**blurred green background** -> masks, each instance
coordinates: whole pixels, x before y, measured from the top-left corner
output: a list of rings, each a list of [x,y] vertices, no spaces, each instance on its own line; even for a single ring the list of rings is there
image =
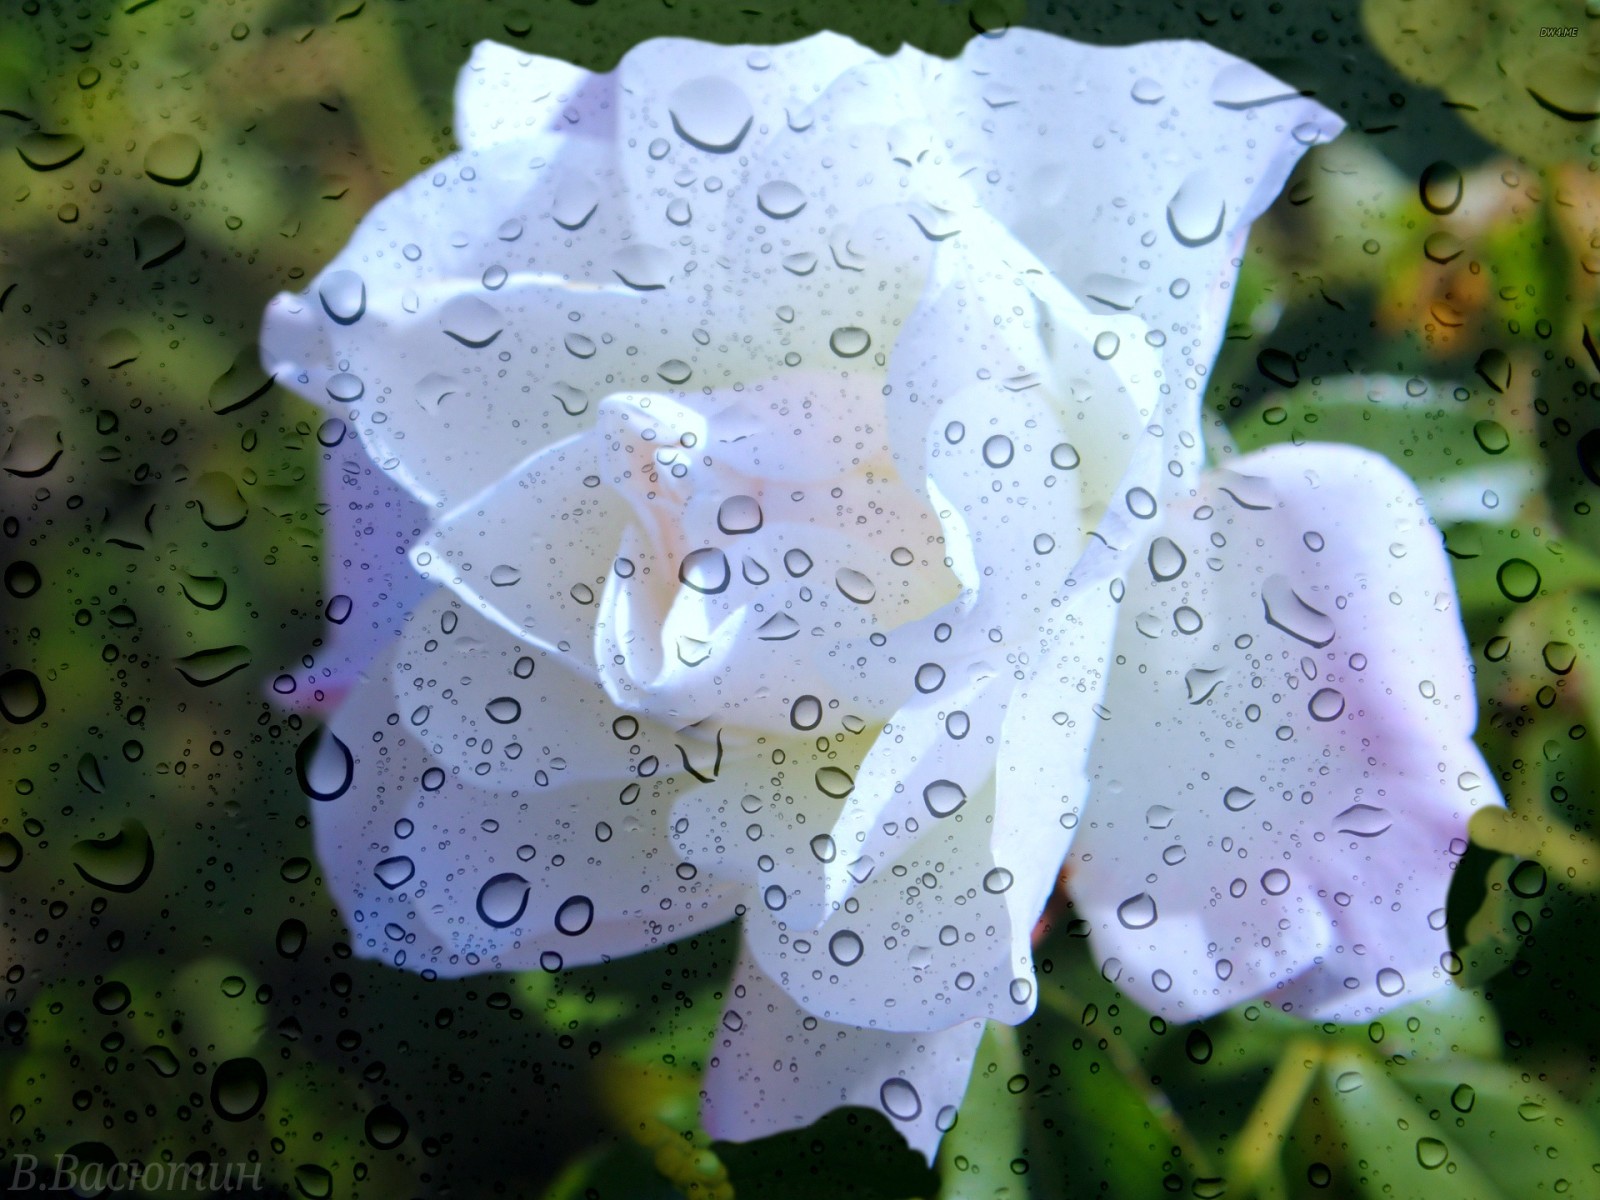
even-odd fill
[[[261,1194],[293,1196],[878,1197],[1600,1195],[1598,760],[1587,722],[1600,716],[1600,490],[1600,3],[1414,0],[1343,3],[846,0],[9,0],[0,9],[0,560],[5,583],[0,740],[0,1183],[22,1158],[260,1165]],[[1457,571],[1482,706],[1478,737],[1510,808],[1480,815],[1449,899],[1461,987],[1362,1027],[1311,1026],[1257,1003],[1190,1027],[1150,1018],[1101,979],[1065,907],[1040,946],[1041,1012],[985,1039],[962,1118],[930,1172],[875,1113],[845,1109],[810,1129],[744,1147],[712,1143],[695,1127],[696,1086],[733,950],[727,931],[602,968],[436,982],[353,958],[314,857],[293,755],[308,729],[263,681],[309,668],[323,625],[317,412],[261,375],[254,342],[266,299],[306,284],[376,200],[452,149],[450,87],[473,42],[490,37],[605,70],[634,42],[656,34],[771,43],[831,26],[887,52],[904,40],[949,55],[971,36],[1025,23],[1101,44],[1198,37],[1259,63],[1343,115],[1351,131],[1311,153],[1252,239],[1211,393],[1213,451],[1290,440],[1348,440],[1389,456],[1424,488]]]

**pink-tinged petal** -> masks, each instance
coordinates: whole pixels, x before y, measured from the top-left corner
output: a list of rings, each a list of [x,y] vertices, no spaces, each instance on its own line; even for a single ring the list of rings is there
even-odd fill
[[[1329,445],[1268,449],[1208,475],[1195,498],[1169,507],[1125,585],[1111,674],[1091,761],[1091,802],[1073,848],[1071,891],[1109,976],[1148,1008],[1191,1020],[1257,994],[1320,1019],[1359,1019],[1443,986],[1444,904],[1472,810],[1500,800],[1470,736],[1477,710],[1453,584],[1439,537],[1410,481],[1377,455]]]
[[[423,603],[375,674],[363,680],[325,727],[308,736],[298,763],[301,782],[313,799],[318,852],[360,954],[449,977],[483,970],[555,969],[637,952],[731,918],[744,889],[728,887],[674,855],[665,826],[675,795],[695,780],[669,758],[675,735],[629,716],[623,727],[599,686],[564,669],[559,661],[511,637],[439,588]]]
[[[942,1030],[902,1033],[838,1023],[817,1017],[795,1003],[747,951],[741,953],[719,1027],[715,1034],[702,1093],[702,1122],[709,1135],[719,1140],[746,1141],[807,1126],[838,1106],[855,1105],[877,1109],[932,1164],[942,1134],[954,1124],[983,1030],[982,1020],[969,1020]]]

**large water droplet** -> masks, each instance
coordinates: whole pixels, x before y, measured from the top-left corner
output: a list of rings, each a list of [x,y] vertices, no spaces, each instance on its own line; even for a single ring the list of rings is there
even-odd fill
[[[1225,218],[1225,205],[1222,192],[1209,170],[1202,169],[1191,174],[1178,189],[1167,205],[1167,221],[1172,234],[1183,246],[1198,247],[1213,241],[1221,234]]]
[[[530,892],[530,885],[524,877],[511,872],[494,875],[480,888],[476,901],[477,912],[484,922],[494,928],[505,928],[517,923],[525,912]]]
[[[713,547],[694,550],[686,556],[680,565],[679,574],[680,582],[698,592],[709,595],[722,594],[730,584],[731,570],[728,560],[722,551]]]
[[[746,94],[730,81],[716,76],[704,76],[684,83],[674,90],[668,98],[668,108],[675,131],[686,141],[697,148],[712,153],[730,153],[737,148],[753,122],[753,112]]]
[[[36,132],[23,135],[17,143],[18,152],[25,164],[37,171],[51,171],[69,164],[83,153],[85,145],[82,139],[73,134],[51,134]]]
[[[258,1113],[265,1103],[268,1092],[268,1080],[265,1070],[255,1058],[242,1057],[225,1061],[217,1066],[212,1076],[211,1101],[214,1111],[226,1122],[243,1122]]]
[[[1224,795],[1223,800],[1225,807],[1231,811],[1242,811],[1252,805],[1258,797],[1248,789],[1236,786],[1228,788]]]
[[[1344,713],[1346,705],[1345,698],[1342,693],[1332,687],[1324,687],[1314,693],[1308,704],[1308,711],[1314,719],[1322,722],[1333,721]]]
[[[761,212],[775,219],[788,219],[798,214],[807,204],[805,194],[795,185],[787,181],[779,180],[762,184],[757,193],[757,204]]]
[[[397,889],[409,881],[415,874],[415,864],[409,856],[402,855],[386,858],[374,866],[374,875],[385,888],[391,890]]]
[[[1392,818],[1386,809],[1361,803],[1351,805],[1336,815],[1334,819],[1334,828],[1338,832],[1366,838],[1379,836],[1392,826]]]
[[[298,783],[305,794],[315,800],[330,801],[342,796],[353,782],[353,757],[348,747],[325,726],[318,726],[302,741],[296,752],[296,771]]]
[[[1424,169],[1419,179],[1419,192],[1422,203],[1430,212],[1441,215],[1453,212],[1460,203],[1463,193],[1463,178],[1459,169],[1447,161],[1436,161]]]
[[[1183,552],[1173,540],[1165,536],[1160,536],[1152,542],[1148,555],[1148,565],[1154,579],[1159,582],[1165,582],[1176,578],[1182,574],[1186,567],[1187,561]]]
[[[820,699],[813,695],[801,695],[795,699],[791,707],[790,720],[796,729],[808,731],[817,727],[822,720],[823,708]]]
[[[43,713],[46,703],[45,694],[40,681],[33,672],[20,668],[15,668],[0,674],[0,714],[8,723],[21,724],[32,721]]]
[[[849,795],[855,785],[851,775],[839,767],[827,765],[818,769],[815,774],[815,782],[818,789],[831,798],[841,799]]]
[[[913,1120],[921,1114],[922,1106],[920,1097],[914,1086],[904,1078],[894,1077],[885,1081],[880,1087],[880,1101],[883,1108],[890,1116],[903,1121]]]
[[[180,132],[162,136],[147,148],[144,160],[145,173],[153,180],[171,186],[183,186],[193,181],[200,170],[202,155],[200,144],[191,136]]]
[[[570,231],[578,230],[586,224],[596,210],[602,195],[597,184],[589,179],[579,177],[565,179],[557,190],[552,202],[550,215],[559,226]]]
[[[1376,982],[1379,992],[1386,997],[1393,997],[1403,991],[1405,987],[1405,982],[1400,972],[1392,967],[1386,967],[1379,970],[1376,977]]]
[[[108,891],[123,893],[133,893],[147,880],[154,866],[155,854],[153,842],[146,828],[138,820],[128,819],[123,821],[119,832],[107,839],[80,841],[73,846],[74,867],[85,880]]]
[[[763,523],[763,512],[757,500],[752,496],[740,494],[725,499],[719,507],[717,521],[719,530],[725,534],[734,535],[751,533],[759,530]]]
[[[569,936],[577,936],[587,931],[594,919],[594,904],[589,897],[582,895],[575,895],[564,900],[558,908],[554,920],[556,929],[563,934]]]
[[[866,330],[855,326],[843,326],[833,330],[829,340],[829,344],[834,353],[843,358],[853,358],[861,356],[870,346],[872,340]]]
[[[848,930],[840,930],[831,936],[828,947],[830,955],[836,963],[842,966],[849,966],[859,961],[864,951],[864,945],[861,938],[855,932]]]
[[[931,814],[940,818],[951,816],[967,803],[967,793],[956,783],[947,779],[939,779],[927,785],[924,790],[924,798],[925,804]]]
[[[367,301],[364,279],[354,271],[338,270],[325,275],[318,286],[319,299],[327,315],[340,325],[351,325],[365,314]]]
[[[514,697],[502,696],[490,700],[485,706],[485,712],[492,721],[499,724],[510,724],[516,722],[521,716],[521,705]]]
[[[1131,930],[1145,929],[1154,924],[1158,915],[1155,901],[1147,892],[1140,892],[1122,901],[1117,908],[1117,917],[1120,924]]]
[[[836,574],[836,585],[841,593],[853,602],[860,604],[870,603],[875,597],[876,593],[875,585],[865,574],[850,568],[841,568]]]
[[[1511,558],[1504,561],[1497,570],[1497,583],[1504,596],[1515,602],[1526,602],[1538,595],[1542,582],[1540,572],[1532,563],[1520,558]]]
[[[1336,631],[1333,621],[1324,613],[1310,606],[1294,591],[1288,578],[1282,575],[1273,575],[1266,580],[1262,590],[1265,618],[1270,625],[1309,645],[1319,648],[1326,646],[1332,641]]]

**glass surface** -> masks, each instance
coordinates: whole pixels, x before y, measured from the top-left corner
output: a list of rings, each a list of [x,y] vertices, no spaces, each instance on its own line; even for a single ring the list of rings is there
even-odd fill
[[[1600,1189],[1594,905],[1600,882],[1595,749],[1600,458],[1600,9],[1595,4],[1372,0],[1364,4],[940,3],[396,0],[17,0],[0,10],[0,501],[5,630],[0,682],[0,969],[4,969],[0,1179],[97,1195],[128,1191],[326,1196],[759,1197],[1589,1195]],[[1509,807],[1479,811],[1445,898],[1454,985],[1367,1023],[1310,1023],[1262,997],[1196,1023],[1154,1017],[1107,980],[1065,889],[1053,898],[1035,943],[1039,1011],[1021,1026],[989,1025],[958,1121],[930,1167],[881,1112],[843,1107],[810,1127],[749,1143],[715,1142],[698,1125],[699,1091],[739,938],[728,924],[607,964],[434,979],[358,954],[313,839],[327,646],[341,609],[328,589],[326,464],[357,450],[328,444],[327,414],[268,377],[256,341],[271,297],[307,288],[379,200],[453,151],[453,81],[482,38],[604,71],[649,36],[770,45],[834,28],[885,54],[906,41],[939,56],[1024,26],[1102,45],[1196,38],[1258,64],[1339,114],[1348,131],[1308,152],[1251,234],[1204,404],[1212,460],[1280,443],[1342,441],[1383,454],[1417,483],[1443,533],[1476,676],[1479,745]]]

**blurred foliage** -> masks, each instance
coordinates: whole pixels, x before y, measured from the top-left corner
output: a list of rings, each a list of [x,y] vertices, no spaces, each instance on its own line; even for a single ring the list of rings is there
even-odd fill
[[[0,334],[5,350],[0,498],[5,585],[0,892],[5,917],[0,1179],[25,1156],[260,1165],[267,1195],[757,1196],[1359,1196],[1597,1194],[1597,998],[1596,916],[1600,766],[1588,728],[1600,708],[1600,525],[1589,496],[1600,483],[1600,6],[1566,2],[1181,3],[683,0],[12,0],[0,21]],[[1040,1015],[985,1038],[962,1116],[931,1172],[877,1114],[845,1109],[809,1129],[742,1146],[710,1143],[696,1125],[697,1083],[732,953],[726,931],[602,968],[434,983],[354,958],[317,868],[292,762],[322,626],[316,413],[260,375],[253,341],[266,298],[315,274],[374,201],[451,148],[450,86],[473,41],[489,36],[601,69],[649,35],[770,43],[831,26],[887,51],[905,39],[940,54],[1014,22],[1104,43],[1196,36],[1260,63],[1340,112],[1351,132],[1311,154],[1252,240],[1211,394],[1216,455],[1286,440],[1348,440],[1389,456],[1422,485],[1455,563],[1482,707],[1479,738],[1510,805],[1479,817],[1449,900],[1461,987],[1362,1027],[1311,1026],[1258,1003],[1185,1028],[1142,1014],[1099,975],[1065,903],[1042,932]]]

